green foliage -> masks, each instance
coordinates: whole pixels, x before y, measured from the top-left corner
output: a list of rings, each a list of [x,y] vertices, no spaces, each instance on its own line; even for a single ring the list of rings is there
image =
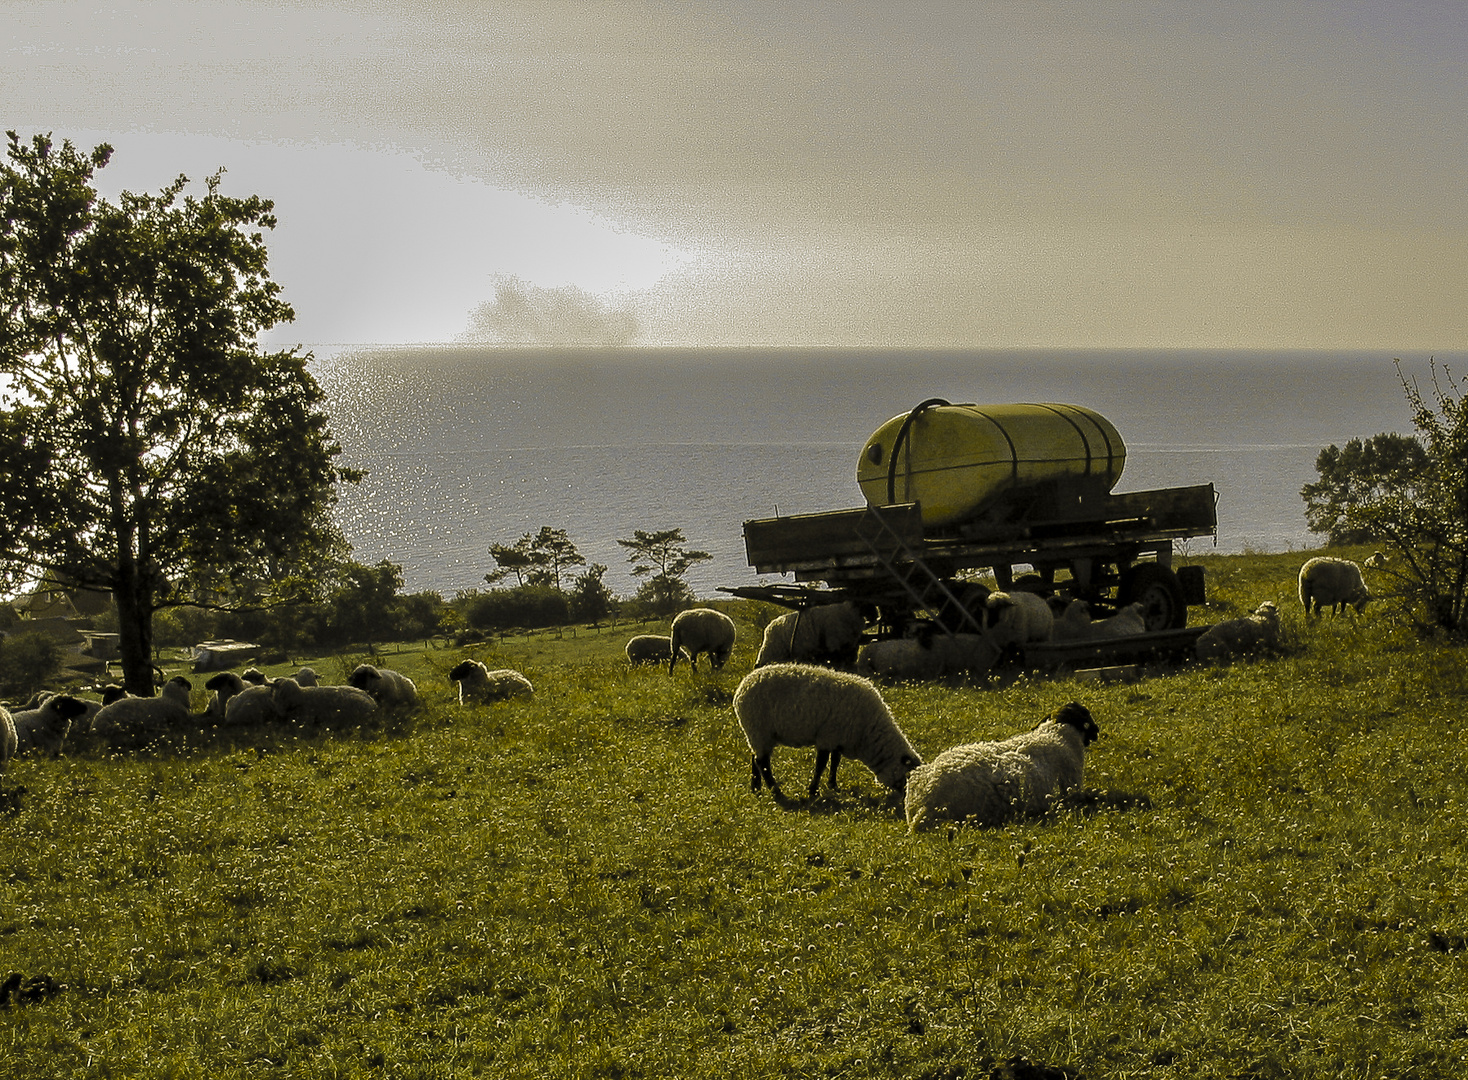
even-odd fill
[[[113,594],[118,608],[121,657],[126,684],[136,693],[152,692],[151,618],[156,609],[191,600],[229,606],[302,589],[346,549],[331,517],[335,484],[358,476],[334,463],[339,451],[322,409],[324,396],[296,351],[260,353],[258,335],[294,316],[269,277],[262,231],[276,224],[268,199],[224,197],[219,172],[206,180],[203,198],[184,194],[188,179],[180,177],[155,196],[124,192],[116,204],[100,197],[91,182],[112,154],[104,144],[87,156],[38,134],[27,144],[10,132],[7,165],[0,167],[0,371],[5,389],[0,405],[0,492],[8,510],[0,524],[0,564],[9,580],[46,573]]]
[[[632,575],[650,578],[636,591],[635,601],[655,614],[663,616],[671,615],[694,598],[683,578],[693,565],[713,558],[709,553],[688,548],[681,527],[658,531],[635,530],[632,539],[618,539],[617,543],[627,549]]]
[[[571,617],[576,620],[596,626],[609,617],[615,609],[615,597],[611,588],[602,580],[609,567],[602,564],[593,564],[589,569],[575,578],[568,597]]]
[[[34,692],[53,686],[61,670],[62,648],[54,639],[42,633],[19,630],[0,638],[0,695],[15,700],[28,699]]]
[[[1297,603],[1283,612],[1290,648],[1282,659],[1162,673],[1132,685],[1026,677],[989,689],[901,683],[883,693],[920,751],[1019,732],[1066,699],[1084,700],[1104,730],[1087,763],[1087,789],[1111,801],[999,829],[907,834],[897,805],[857,762],[843,763],[841,792],[781,803],[748,790],[748,754],[728,703],[758,644],[749,605],[730,603],[741,637],[724,671],[676,678],[625,664],[622,635],[538,636],[495,648],[495,665],[522,669],[538,687],[535,699],[461,710],[444,675],[460,652],[385,656],[417,680],[426,706],[399,727],[221,745],[146,759],[113,759],[80,746],[59,761],[19,759],[6,782],[26,787],[6,816],[7,870],[0,878],[0,971],[53,975],[67,990],[6,1012],[8,1072],[29,1076],[554,1077],[985,1077],[1016,1054],[1091,1078],[1442,1077],[1461,1075],[1468,1052],[1468,811],[1464,649],[1418,639],[1372,617],[1306,622]],[[1205,558],[1214,613],[1290,597],[1303,554]],[[778,749],[774,769],[792,781],[812,769],[812,751]]]
[[[1346,524],[1382,539],[1389,559],[1382,572],[1392,583],[1392,593],[1422,630],[1441,630],[1459,636],[1468,631],[1468,403],[1459,384],[1445,367],[1440,373],[1435,362],[1432,367],[1432,395],[1426,398],[1417,385],[1398,372],[1413,413],[1414,424],[1425,443],[1426,467],[1419,471],[1411,484],[1387,488],[1348,510]]]
[[[1379,539],[1378,535],[1362,522],[1348,523],[1349,512],[1371,504],[1392,493],[1413,491],[1418,477],[1427,465],[1427,454],[1417,437],[1383,432],[1366,440],[1351,439],[1342,450],[1333,444],[1320,451],[1315,464],[1320,480],[1302,487],[1301,494],[1306,503],[1306,521],[1311,532],[1327,535],[1330,546],[1366,543]]]
[[[541,628],[565,625],[569,620],[567,594],[546,585],[525,585],[468,594],[455,601],[466,625],[481,631],[502,630],[512,628]]]
[[[490,552],[498,564],[497,569],[485,574],[485,583],[495,584],[514,573],[519,584],[548,586],[559,591],[562,587],[562,579],[572,566],[585,565],[585,559],[570,540],[567,531],[543,526],[536,535],[526,533],[513,545],[490,545]]]

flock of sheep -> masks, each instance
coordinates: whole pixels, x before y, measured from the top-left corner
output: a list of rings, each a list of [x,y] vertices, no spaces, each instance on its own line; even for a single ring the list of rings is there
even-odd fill
[[[832,790],[843,755],[862,762],[884,786],[904,795],[908,828],[917,830],[947,821],[989,825],[1045,810],[1051,801],[1081,786],[1087,750],[1100,731],[1086,707],[1071,701],[1029,731],[1004,740],[954,746],[925,763],[902,732],[872,678],[919,679],[988,671],[1009,648],[1039,641],[1104,639],[1145,633],[1140,604],[1104,619],[1093,619],[1083,600],[1059,605],[1029,592],[991,592],[976,598],[978,633],[952,635],[921,630],[900,638],[864,642],[867,614],[849,600],[783,615],[767,624],[753,671],[743,678],[733,696],[732,708],[751,752],[751,790],[780,792],[770,764],[775,746],[814,747],[817,759],[808,794],[815,797],[824,773]],[[100,703],[64,694],[42,694],[14,713],[0,706],[0,779],[13,755],[30,753],[59,754],[67,737],[82,731],[114,748],[132,749],[200,723],[231,729],[275,723],[324,728],[357,725],[377,708],[414,707],[420,702],[413,679],[390,669],[362,663],[342,685],[322,685],[311,668],[270,680],[258,671],[216,673],[204,685],[213,694],[203,714],[190,712],[191,682],[180,675],[169,680],[156,698],[136,698],[111,687]],[[638,635],[626,643],[626,655],[632,664],[667,662],[670,674],[684,657],[695,672],[701,655],[717,670],[729,660],[737,637],[734,620],[713,608],[693,608],[675,616],[668,635]],[[1299,572],[1299,595],[1308,615],[1353,606],[1359,613],[1370,598],[1358,564],[1341,559],[1311,558]],[[1245,617],[1217,623],[1196,639],[1197,658],[1210,661],[1279,648],[1279,611],[1270,600]],[[523,674],[465,659],[448,672],[463,704],[532,696],[535,689]]]

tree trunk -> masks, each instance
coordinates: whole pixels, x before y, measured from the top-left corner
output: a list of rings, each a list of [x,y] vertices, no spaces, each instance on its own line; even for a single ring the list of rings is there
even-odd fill
[[[124,688],[132,695],[150,697],[155,694],[151,620],[153,612],[152,585],[134,564],[124,563],[118,570],[114,599],[118,614],[119,648]]]

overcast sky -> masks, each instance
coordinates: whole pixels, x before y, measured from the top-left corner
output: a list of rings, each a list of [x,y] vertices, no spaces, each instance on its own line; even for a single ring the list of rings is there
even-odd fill
[[[276,340],[313,344],[504,340],[614,340],[661,344],[1380,348],[1400,350],[1468,349],[1468,5],[1454,0],[1114,2],[607,2],[145,2],[0,1],[0,120],[5,128],[116,147],[103,190],[156,190],[180,171],[197,180],[224,166],[226,192],[276,200],[271,266],[298,317]]]

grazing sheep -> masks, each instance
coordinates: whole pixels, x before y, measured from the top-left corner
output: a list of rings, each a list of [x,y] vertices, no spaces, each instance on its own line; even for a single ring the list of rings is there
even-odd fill
[[[1354,606],[1359,614],[1372,598],[1364,582],[1360,566],[1352,561],[1330,557],[1316,557],[1309,560],[1303,565],[1299,575],[1299,595],[1308,615],[1320,613],[1323,608],[1330,607],[1334,616],[1340,614],[1347,605]]]
[[[1069,702],[1032,730],[1001,741],[976,743],[950,748],[911,773],[906,790],[905,813],[911,831],[931,827],[942,821],[970,822],[979,825],[997,825],[1016,816],[1044,813],[1053,798],[1081,785],[1087,747],[1099,736],[1099,730],[1088,709],[1076,702]]]
[[[534,692],[531,682],[522,674],[511,669],[488,670],[480,661],[466,659],[454,667],[448,674],[449,681],[458,683],[460,704],[493,702],[516,697],[531,697]]]
[[[272,692],[272,685],[249,685],[229,698],[224,710],[222,721],[226,727],[254,727],[283,719]]]
[[[762,642],[755,661],[755,668],[774,662],[851,663],[855,658],[867,623],[859,606],[849,600],[840,603],[819,605],[805,610],[791,612],[774,619],[766,626]]]
[[[0,779],[2,779],[10,761],[17,749],[18,743],[18,738],[12,715],[4,706],[0,704]]]
[[[378,704],[386,707],[397,706],[416,706],[419,701],[415,684],[412,679],[395,670],[364,663],[358,666],[347,678],[347,683],[370,694]]]
[[[88,703],[68,694],[48,694],[38,708],[11,713],[17,740],[15,755],[22,755],[37,750],[51,757],[59,756],[65,739],[75,723],[88,712]]]
[[[269,688],[275,709],[284,720],[303,726],[328,727],[359,723],[376,710],[378,704],[369,693],[352,685],[303,687],[292,678],[282,677],[274,680]]]
[[[213,693],[205,712],[208,717],[216,721],[222,721],[225,717],[228,704],[231,698],[245,690],[250,685],[240,675],[233,672],[225,671],[211,676],[205,683],[205,689]]]
[[[1249,616],[1220,622],[1208,628],[1195,642],[1195,655],[1199,661],[1221,661],[1235,655],[1277,650],[1280,643],[1280,623],[1277,605],[1271,601],[1265,601]]]
[[[1001,649],[1050,640],[1053,631],[1054,615],[1045,599],[1033,593],[1021,590],[1010,592],[991,592],[984,602],[984,629]]]
[[[1085,640],[1089,635],[1092,622],[1088,603],[1081,599],[1074,599],[1067,604],[1058,618],[1053,621],[1051,640],[1055,642]]]
[[[626,656],[632,665],[660,663],[672,659],[671,637],[660,635],[636,635],[628,641],[625,648]]]
[[[980,674],[988,671],[998,660],[1002,650],[987,635],[971,634],[922,634],[917,637],[888,639],[865,644],[859,649],[856,664],[856,674],[888,680],[930,680],[958,674]]]
[[[190,707],[191,682],[182,676],[175,676],[165,683],[156,697],[124,697],[102,707],[93,718],[91,730],[115,747],[122,748],[141,746],[157,737],[189,726],[191,718]]]
[[[909,773],[921,760],[897,724],[877,688],[866,678],[813,665],[781,663],[756,668],[742,680],[733,697],[733,708],[752,752],[752,791],[760,791],[762,780],[776,796],[780,792],[771,768],[771,754],[775,745],[816,747],[816,765],[809,792],[814,798],[828,760],[830,764],[829,787],[836,790],[838,765],[843,755],[855,758],[867,766],[882,784],[900,793]]]
[[[672,672],[680,655],[686,652],[691,668],[695,671],[699,653],[707,653],[712,667],[717,671],[727,662],[735,642],[736,628],[732,618],[712,608],[694,608],[679,613],[673,620],[671,630],[669,671]]]

